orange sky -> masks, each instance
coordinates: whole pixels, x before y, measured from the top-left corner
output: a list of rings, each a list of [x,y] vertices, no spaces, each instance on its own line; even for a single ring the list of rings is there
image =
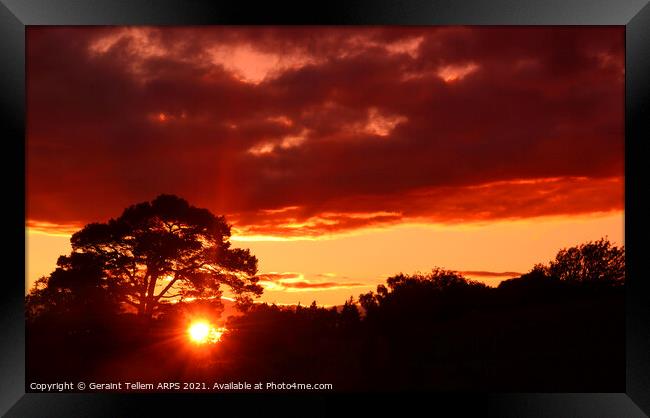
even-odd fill
[[[281,27],[32,27],[27,30],[27,285],[53,270],[57,256],[69,252],[68,234],[84,224],[118,216],[125,207],[170,192],[225,216],[234,226],[234,245],[249,248],[259,258],[265,302],[334,304],[372,289],[392,273],[425,271],[437,266],[462,271],[465,275],[492,284],[553,258],[558,249],[605,236],[623,245],[624,29],[612,27]]]
[[[269,302],[310,304],[315,299],[319,304],[338,305],[349,297],[372,290],[390,275],[400,272],[426,271],[436,266],[462,271],[467,276],[494,286],[512,275],[494,276],[486,273],[527,272],[536,262],[547,262],[554,256],[558,249],[606,236],[616,244],[624,244],[624,214],[619,212],[580,217],[564,217],[488,223],[483,225],[403,225],[374,230],[358,231],[352,234],[321,239],[276,241],[251,241],[233,237],[234,246],[250,248],[260,260],[261,274],[276,274],[273,280],[263,281],[266,291],[260,300]],[[27,240],[28,258],[27,262],[28,284],[51,271],[58,256],[70,251],[68,236],[50,234],[28,228]],[[316,286],[322,282],[328,285],[321,288],[292,288],[294,282],[308,282]]]

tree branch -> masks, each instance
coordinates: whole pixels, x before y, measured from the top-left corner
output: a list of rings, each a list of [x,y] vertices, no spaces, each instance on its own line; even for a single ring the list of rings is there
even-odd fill
[[[176,274],[175,273],[174,277],[168,284],[154,299],[154,301],[156,301],[160,299],[174,284],[180,277],[180,275]]]
[[[158,298],[172,298],[182,296],[182,293],[176,293],[178,294],[163,295],[159,295]]]

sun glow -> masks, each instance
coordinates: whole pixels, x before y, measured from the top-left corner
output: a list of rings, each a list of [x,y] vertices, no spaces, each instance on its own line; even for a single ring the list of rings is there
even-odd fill
[[[188,329],[188,335],[190,340],[196,344],[215,343],[220,341],[222,336],[225,331],[225,328],[216,328],[212,326],[209,322],[205,321],[198,321],[191,324]]]

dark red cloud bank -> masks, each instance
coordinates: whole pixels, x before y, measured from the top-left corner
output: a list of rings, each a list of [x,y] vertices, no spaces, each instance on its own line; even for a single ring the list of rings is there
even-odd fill
[[[229,217],[240,231],[248,234],[316,235],[400,222],[461,222],[589,213],[623,209],[624,33],[622,28],[561,27],[473,28],[456,27],[370,28],[64,28],[44,27],[27,29],[27,75],[28,219],[32,225],[75,224],[117,216],[125,206],[169,192]]]

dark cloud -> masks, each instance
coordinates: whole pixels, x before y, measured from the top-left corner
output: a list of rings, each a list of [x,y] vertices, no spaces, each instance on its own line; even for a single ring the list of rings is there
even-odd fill
[[[176,193],[196,204],[230,216],[240,231],[255,234],[311,235],[407,221],[463,222],[587,213],[623,209],[624,29],[596,27],[464,28],[266,28],[65,28],[41,27],[27,29],[28,181],[28,219],[33,223],[76,224],[116,216],[125,206],[164,193]]]

